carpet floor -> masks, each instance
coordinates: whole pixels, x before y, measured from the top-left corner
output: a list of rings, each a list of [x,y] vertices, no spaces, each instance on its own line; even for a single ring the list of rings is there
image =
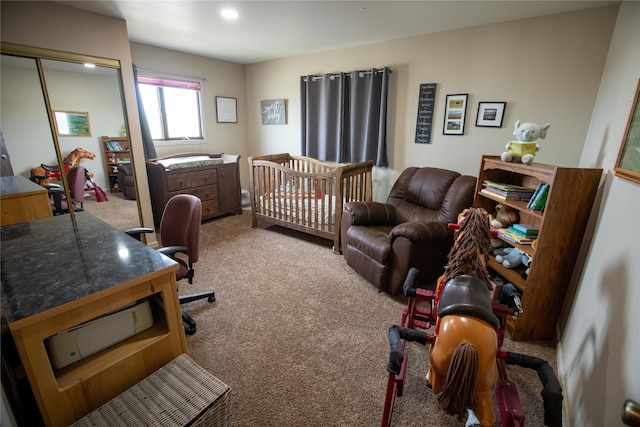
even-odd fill
[[[254,426],[378,426],[381,421],[388,375],[386,369],[389,354],[388,327],[399,322],[406,302],[403,296],[394,297],[381,293],[347,266],[342,256],[332,253],[330,241],[278,227],[251,228],[251,213],[244,210],[242,215],[232,215],[204,222],[201,228],[200,255],[193,284],[178,282],[180,294],[212,290],[216,292],[216,302],[196,301],[183,306],[197,322],[197,333],[187,336],[188,354],[199,364],[232,388],[232,425],[237,427]],[[452,426],[465,424],[437,409],[435,395],[426,385],[428,347],[415,343],[407,343],[408,365],[403,395],[397,398],[391,422],[391,426]],[[528,427],[543,426],[544,409],[541,395],[542,385],[534,370],[508,364],[508,377],[516,384]],[[85,202],[85,209],[121,230],[136,225],[136,203],[110,193],[110,203]],[[513,342],[507,336],[502,350],[539,357],[556,370],[555,346],[547,342]],[[496,403],[496,426],[501,425]]]

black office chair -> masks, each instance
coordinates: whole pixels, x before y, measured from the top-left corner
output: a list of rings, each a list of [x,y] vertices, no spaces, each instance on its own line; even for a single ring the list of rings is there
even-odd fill
[[[198,261],[199,253],[199,243],[201,219],[202,214],[201,201],[198,197],[187,194],[180,194],[172,197],[165,206],[159,229],[159,238],[161,246],[158,251],[174,259],[180,265],[176,272],[176,280],[187,279],[189,283],[193,283],[194,271],[193,264]],[[194,294],[179,296],[180,305],[190,302],[206,298],[211,302],[215,301],[215,294],[213,290]],[[196,322],[185,310],[181,309],[185,332],[190,335],[196,333]],[[150,233],[155,231],[150,228],[135,228],[124,231],[139,240],[142,233]],[[182,253],[182,257],[177,256]]]

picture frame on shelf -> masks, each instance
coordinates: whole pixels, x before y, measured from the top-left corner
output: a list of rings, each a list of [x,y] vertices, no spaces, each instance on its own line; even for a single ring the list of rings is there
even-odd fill
[[[216,119],[218,123],[237,123],[237,99],[229,97],[216,96]]]
[[[614,169],[615,175],[621,178],[640,184],[640,106],[638,105],[640,92],[640,80],[639,78],[625,131],[619,151]]]
[[[446,97],[445,113],[443,127],[443,135],[464,135],[468,94],[453,94]]]
[[[479,102],[476,122],[476,127],[492,127],[501,128],[502,126],[504,114],[506,107],[506,102]]]

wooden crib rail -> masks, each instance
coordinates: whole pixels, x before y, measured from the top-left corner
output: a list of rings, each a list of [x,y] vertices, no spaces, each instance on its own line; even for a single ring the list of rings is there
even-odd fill
[[[258,227],[258,221],[283,226],[334,241],[334,252],[340,253],[339,234],[343,204],[348,201],[357,200],[372,200],[372,181],[371,172],[374,162],[341,165],[336,163],[328,163],[302,156],[292,156],[286,153],[249,158],[250,172],[250,200],[252,212],[252,227]]]

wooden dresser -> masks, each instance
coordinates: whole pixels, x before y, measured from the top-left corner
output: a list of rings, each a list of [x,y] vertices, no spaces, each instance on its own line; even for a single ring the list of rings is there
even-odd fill
[[[166,203],[172,197],[177,194],[193,194],[202,200],[202,219],[206,220],[225,214],[241,214],[241,190],[239,172],[239,163],[240,155],[192,153],[185,153],[154,159],[147,161],[147,168],[154,221],[155,225],[159,226]]]

